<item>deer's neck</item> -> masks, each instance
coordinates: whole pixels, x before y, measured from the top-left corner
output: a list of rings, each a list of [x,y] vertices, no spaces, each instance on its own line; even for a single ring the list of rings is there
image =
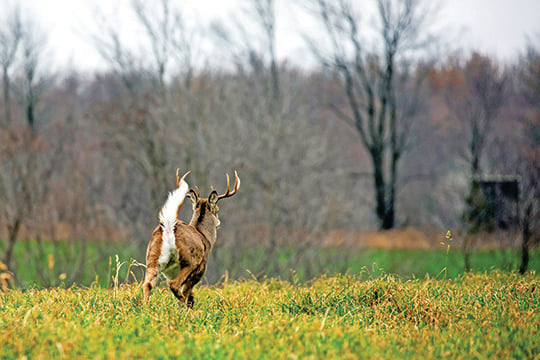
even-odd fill
[[[206,246],[208,250],[212,249],[216,241],[217,235],[217,229],[216,231],[217,223],[217,218],[204,210],[194,212],[191,220],[190,225],[194,226],[203,236],[207,242]]]

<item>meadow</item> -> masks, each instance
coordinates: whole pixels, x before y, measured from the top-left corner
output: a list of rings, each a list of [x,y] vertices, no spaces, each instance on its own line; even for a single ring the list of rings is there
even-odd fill
[[[375,277],[369,274],[322,276],[307,282],[291,282],[277,279],[226,281],[214,286],[199,286],[195,289],[196,303],[193,310],[180,306],[170,292],[162,286],[156,289],[148,303],[143,302],[140,284],[116,285],[106,289],[96,284],[86,287],[11,290],[0,294],[0,359],[74,359],[176,358],[197,359],[358,359],[400,359],[435,358],[470,359],[539,359],[540,349],[538,337],[540,325],[540,279],[534,271],[523,275],[495,270],[489,272],[460,275],[452,279],[425,278],[404,280],[392,275],[379,274]]]
[[[365,280],[369,277],[373,278],[385,273],[397,275],[403,280],[429,277],[441,279],[446,278],[452,279],[462,275],[464,270],[464,262],[463,255],[457,247],[434,249],[404,249],[325,247],[310,250],[309,257],[290,246],[277,249],[272,262],[261,270],[261,264],[267,250],[263,247],[252,246],[243,248],[217,248],[211,255],[207,276],[202,280],[205,285],[217,284],[225,278],[234,279],[252,279],[277,278],[294,282],[305,282],[322,275],[350,274],[358,276]],[[54,286],[62,287],[99,285],[106,288],[112,286],[114,275],[120,283],[141,281],[145,267],[135,264],[144,262],[144,251],[127,242],[98,243],[66,242],[52,242],[28,240],[18,242],[14,250],[16,265],[14,272],[17,278],[16,286],[20,288],[44,288]],[[482,272],[497,269],[507,272],[519,269],[519,252],[513,249],[494,249],[490,250],[478,250],[471,253],[472,272]],[[529,269],[540,274],[540,249],[533,249],[531,253]]]
[[[141,285],[144,268],[140,251],[134,246],[124,243],[83,243],[21,241],[15,248],[17,263],[17,284],[0,294],[0,359],[143,358],[237,359],[293,359],[338,358],[342,359],[417,358],[490,359],[509,358],[540,359],[540,342],[536,339],[540,326],[540,276],[540,251],[531,252],[530,272],[523,276],[515,272],[518,257],[514,249],[475,251],[471,254],[472,272],[463,274],[463,256],[457,249],[423,250],[320,248],[308,259],[294,263],[295,251],[291,248],[281,248],[266,273],[259,274],[252,270],[265,249],[252,247],[235,254],[237,262],[231,262],[228,248],[221,248],[211,265],[220,265],[208,271],[219,273],[214,283],[205,278],[195,290],[196,304],[193,310],[180,306],[162,281],[153,292],[149,303],[143,303]],[[83,266],[74,267],[74,262],[83,260]]]

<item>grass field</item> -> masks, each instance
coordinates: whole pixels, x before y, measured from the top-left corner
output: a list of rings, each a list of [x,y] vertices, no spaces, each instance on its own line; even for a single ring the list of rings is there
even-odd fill
[[[277,277],[286,280],[303,282],[324,274],[329,276],[341,273],[359,275],[364,279],[377,276],[383,272],[398,275],[403,279],[423,278],[427,276],[439,278],[456,278],[464,272],[463,254],[457,249],[451,248],[448,252],[441,246],[441,250],[398,249],[319,248],[307,257],[303,257],[293,248],[281,248],[277,250],[272,262],[261,268],[267,251],[264,247],[226,248],[218,248],[212,253],[207,273],[203,283],[215,284],[227,273],[231,279],[250,278],[255,275],[263,279]],[[119,281],[124,282],[127,278],[128,264],[134,259],[144,263],[145,249],[139,249],[131,243],[100,243],[19,241],[15,247],[16,269],[11,269],[16,274],[18,287],[26,288],[33,287],[41,288],[53,286],[68,287],[74,284],[85,286],[96,284],[106,288],[112,285],[111,277],[116,273],[116,262],[115,255],[118,254],[120,261],[127,263],[120,269]],[[505,271],[511,271],[519,268],[519,254],[516,250],[506,249],[475,251],[471,253],[471,263],[473,272],[482,272],[497,269]],[[529,269],[540,273],[540,249],[531,250]],[[139,282],[143,278],[144,267],[130,268]],[[2,252],[2,244],[0,240],[0,255]]]
[[[473,273],[450,279],[401,280],[393,276],[383,275],[366,280],[350,275],[323,276],[306,283],[293,283],[279,280],[226,282],[212,287],[197,287],[195,293],[197,302],[193,311],[180,307],[168,289],[158,287],[147,304],[143,303],[140,285],[135,284],[104,289],[96,285],[88,288],[11,290],[0,296],[0,359],[89,358],[93,359],[162,358],[205,359],[335,359],[378,358],[397,359],[430,358],[473,359],[540,358],[540,277],[533,272],[523,275],[493,271],[488,273]]]

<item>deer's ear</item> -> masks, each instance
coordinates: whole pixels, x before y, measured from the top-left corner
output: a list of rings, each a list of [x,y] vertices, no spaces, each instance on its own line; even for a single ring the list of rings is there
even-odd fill
[[[191,201],[193,206],[197,205],[198,197],[197,195],[193,189],[190,189],[187,195],[190,199]]]
[[[209,202],[212,207],[215,207],[217,203],[219,196],[218,198],[218,193],[216,191],[212,191],[209,196],[208,199]]]

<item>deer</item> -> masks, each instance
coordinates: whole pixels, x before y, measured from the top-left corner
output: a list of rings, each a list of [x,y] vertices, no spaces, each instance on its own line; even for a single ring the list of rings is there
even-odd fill
[[[240,178],[235,170],[235,182],[231,192],[229,175],[226,174],[227,183],[226,192],[220,196],[212,187],[208,198],[201,198],[199,188],[191,189],[185,180],[191,171],[186,172],[180,179],[178,168],[176,174],[176,189],[169,193],[168,197],[159,214],[159,225],[153,230],[146,254],[146,271],[143,285],[144,301],[148,301],[153,287],[155,287],[158,276],[161,272],[166,278],[170,289],[181,305],[185,304],[190,310],[194,305],[193,288],[202,278],[206,270],[208,258],[217,239],[217,229],[220,225],[218,201],[235,195],[240,187]],[[191,199],[193,214],[189,223],[185,223],[177,218],[186,196]]]

